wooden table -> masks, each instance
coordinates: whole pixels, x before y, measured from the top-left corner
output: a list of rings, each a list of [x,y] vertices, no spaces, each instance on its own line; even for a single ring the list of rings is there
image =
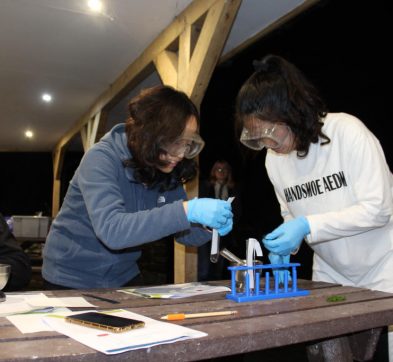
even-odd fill
[[[120,304],[112,304],[94,299],[85,298],[102,309],[125,308],[146,316],[159,319],[163,315],[178,312],[192,313],[225,310],[238,310],[236,315],[207,318],[190,319],[173,323],[178,323],[208,333],[207,337],[189,340],[108,356],[87,347],[67,337],[54,332],[43,332],[24,335],[5,318],[0,318],[0,361],[25,361],[31,359],[42,361],[167,361],[180,361],[199,360],[232,355],[296,344],[302,342],[312,342],[307,352],[310,361],[347,361],[352,360],[351,352],[359,358],[371,358],[382,327],[393,323],[393,294],[356,288],[303,280],[299,280],[297,287],[310,290],[310,296],[241,303],[234,302],[225,298],[225,293],[218,293],[190,298],[172,300],[146,299],[111,290],[89,290],[88,293],[116,300]],[[44,292],[49,296],[81,296],[82,290]],[[346,297],[345,301],[329,302],[327,297],[338,294]]]

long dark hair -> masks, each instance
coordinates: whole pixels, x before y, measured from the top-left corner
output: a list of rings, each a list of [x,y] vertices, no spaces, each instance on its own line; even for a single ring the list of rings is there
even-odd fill
[[[161,172],[157,167],[167,165],[159,157],[162,152],[162,145],[170,143],[177,139],[183,132],[190,117],[194,116],[199,124],[199,115],[195,106],[186,94],[168,86],[156,86],[142,91],[130,101],[128,106],[130,117],[126,122],[127,143],[133,157],[123,162],[126,167],[132,167],[134,171],[134,176],[137,181],[146,184],[149,188],[158,187],[162,191],[173,189],[195,177],[197,173],[197,166],[194,160],[184,159],[178,163],[174,170],[169,174]]]
[[[213,185],[217,182],[216,173],[217,169],[222,168],[226,168],[228,173],[227,179],[225,180],[227,185],[230,189],[234,187],[234,180],[232,174],[232,168],[230,164],[225,160],[217,160],[212,167],[210,173],[209,177],[209,181],[211,185]]]
[[[311,143],[317,143],[321,137],[321,145],[326,144],[331,141],[322,131],[323,122],[320,120],[327,115],[327,108],[314,86],[308,81],[299,69],[281,57],[273,55],[267,55],[260,62],[255,60],[253,64],[256,70],[241,88],[238,94],[236,104],[236,115],[237,131],[241,129],[245,118],[252,116],[265,121],[274,122],[283,122],[289,126],[295,137],[295,146],[298,157],[306,157]]]

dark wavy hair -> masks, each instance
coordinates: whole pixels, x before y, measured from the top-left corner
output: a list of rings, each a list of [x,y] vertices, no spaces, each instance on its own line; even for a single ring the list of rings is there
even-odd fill
[[[183,132],[190,117],[194,116],[200,124],[198,110],[185,93],[178,91],[171,87],[162,85],[142,90],[136,97],[132,98],[128,105],[130,117],[126,122],[127,143],[133,157],[123,162],[126,167],[132,167],[134,171],[134,176],[137,181],[145,184],[150,188],[158,187],[160,191],[170,190],[194,178],[197,173],[196,161],[183,158],[170,173],[161,172],[156,166],[166,166],[166,161],[160,160],[159,156],[163,151],[161,147],[176,140]]]
[[[322,138],[322,145],[330,143],[330,139],[322,131],[323,122],[321,120],[328,112],[327,108],[314,86],[310,83],[299,69],[281,57],[274,55],[267,55],[260,61],[253,61],[255,71],[243,85],[238,93],[236,101],[236,123],[237,133],[242,129],[244,120],[249,117],[255,117],[262,120],[272,122],[283,122],[289,126],[295,137],[295,147],[298,157],[306,157],[311,143],[316,143]]]

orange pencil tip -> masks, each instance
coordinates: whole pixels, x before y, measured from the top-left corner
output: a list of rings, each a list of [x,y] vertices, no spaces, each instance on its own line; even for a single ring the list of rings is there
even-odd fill
[[[169,314],[171,315],[167,315],[167,320],[173,320],[171,321],[177,320],[181,320],[185,319],[185,314]]]

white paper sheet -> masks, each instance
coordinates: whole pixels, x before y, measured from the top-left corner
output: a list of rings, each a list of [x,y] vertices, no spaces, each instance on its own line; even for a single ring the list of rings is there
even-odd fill
[[[10,322],[14,324],[15,327],[19,329],[20,332],[24,334],[28,333],[32,333],[46,331],[52,331],[53,329],[41,319],[43,316],[55,313],[66,313],[71,311],[66,308],[55,308],[51,313],[33,312],[31,313],[14,315],[6,317]]]
[[[64,318],[59,317],[47,316],[42,318],[52,329],[69,337],[96,350],[106,354],[116,354],[132,350],[146,348],[161,344],[171,343],[182,340],[207,336],[206,333],[198,331],[171,323],[158,321],[138,314],[123,310],[117,310],[110,314],[140,320],[145,321],[145,327],[121,333],[113,333],[66,322]],[[79,313],[68,313],[74,315]]]
[[[50,298],[43,293],[32,294],[30,293],[25,294],[6,294],[6,300],[0,303],[0,316],[6,316],[16,314],[26,313],[38,310],[49,307],[97,307],[81,297]]]
[[[223,286],[219,286],[211,285],[204,283],[196,282],[192,283],[175,284],[147,287],[126,289],[118,290],[121,292],[138,295],[147,298],[172,299],[191,297],[193,296],[212,293],[230,291],[230,288]]]
[[[31,305],[27,302],[28,297],[33,296],[30,294],[26,295],[20,294],[14,294],[10,295],[6,294],[6,300],[0,303],[0,316],[4,316],[21,313],[27,313],[38,308]]]
[[[40,295],[30,296],[26,297],[26,301],[33,306],[37,306],[66,307],[96,307],[96,306],[87,301],[82,297],[61,297],[63,298],[48,297],[44,295]]]

